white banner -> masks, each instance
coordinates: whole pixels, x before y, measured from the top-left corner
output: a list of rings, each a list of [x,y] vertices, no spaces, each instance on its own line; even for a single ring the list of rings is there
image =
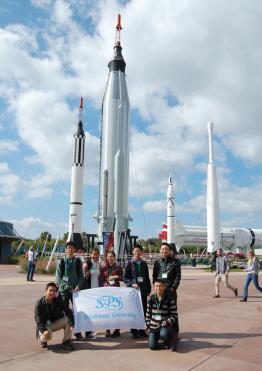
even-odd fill
[[[143,310],[140,291],[132,288],[106,287],[100,288],[82,290],[73,294],[73,302],[75,325],[74,332],[102,330],[109,329],[145,329],[145,323]]]

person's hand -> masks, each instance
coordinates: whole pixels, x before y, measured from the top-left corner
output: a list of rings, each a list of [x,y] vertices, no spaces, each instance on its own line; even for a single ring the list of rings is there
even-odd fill
[[[161,323],[162,327],[167,327],[168,325],[167,321],[162,321],[162,325]]]
[[[110,281],[118,279],[118,276],[116,275],[114,276],[109,276],[108,280],[109,278],[109,282]]]
[[[132,285],[133,288],[138,289],[139,289],[139,285],[136,283]]]
[[[50,333],[46,330],[45,330],[42,335],[46,338],[48,338],[49,334]]]
[[[70,326],[70,329],[73,333],[74,327],[74,326]]]
[[[73,291],[74,292],[79,292],[80,290],[81,289],[77,286]]]

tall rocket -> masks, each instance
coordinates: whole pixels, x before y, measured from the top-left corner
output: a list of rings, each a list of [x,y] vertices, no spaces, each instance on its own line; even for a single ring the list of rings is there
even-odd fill
[[[217,185],[216,167],[214,163],[213,156],[213,129],[214,125],[212,122],[208,122],[207,127],[208,131],[209,145],[209,161],[207,171],[207,236],[208,238],[207,251],[211,253],[220,247],[220,236],[219,213],[219,203]]]
[[[68,241],[72,241],[76,243],[78,249],[82,249],[83,247],[81,235],[82,215],[83,182],[84,164],[85,142],[85,134],[83,128],[83,98],[80,99],[79,116],[77,130],[74,135],[73,154],[73,159],[71,175],[71,191],[70,200],[69,223],[69,230]]]
[[[174,192],[172,178],[171,173],[169,177],[169,182],[167,192],[167,242],[170,243],[175,243],[175,207]]]
[[[98,228],[98,237],[101,242],[103,238],[103,232],[114,232],[114,251],[118,255],[120,233],[127,230],[128,226],[128,197],[129,175],[129,137],[130,115],[130,106],[126,82],[125,70],[126,64],[122,55],[122,49],[120,41],[121,23],[121,17],[119,14],[116,29],[116,36],[113,56],[108,65],[109,69],[109,73],[102,106],[101,154],[99,209],[97,214]]]

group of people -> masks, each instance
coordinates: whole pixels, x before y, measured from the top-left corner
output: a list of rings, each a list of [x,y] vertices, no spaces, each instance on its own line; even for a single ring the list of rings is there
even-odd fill
[[[230,266],[227,257],[223,253],[222,249],[220,248],[216,250],[213,256],[213,260],[211,266],[211,271],[215,273],[215,293],[214,298],[220,298],[219,285],[222,279],[225,286],[231,290],[236,297],[238,296],[238,289],[232,286],[229,282],[229,274]],[[259,264],[259,260],[255,255],[254,250],[250,249],[248,252],[248,259],[245,271],[247,273],[243,291],[241,302],[247,302],[248,294],[248,288],[252,280],[255,287],[259,292],[262,292],[262,287],[260,287],[258,282]]]
[[[151,295],[151,284],[147,262],[142,258],[143,250],[140,245],[134,246],[132,259],[127,261],[123,272],[121,267],[116,261],[115,251],[110,251],[106,254],[104,264],[100,264],[100,252],[98,248],[93,248],[89,260],[82,262],[79,257],[75,257],[76,245],[70,241],[66,245],[66,257],[58,261],[56,272],[56,283],[52,282],[47,285],[45,295],[37,301],[35,308],[36,333],[40,338],[42,347],[47,349],[47,343],[51,339],[53,331],[64,329],[64,336],[61,345],[68,350],[74,350],[71,339],[74,322],[72,309],[73,301],[73,293],[81,290],[109,286],[119,287],[121,280],[128,287],[140,290],[146,325],[146,329],[130,329],[133,339],[147,338],[150,349],[154,350],[159,348],[159,339],[163,339],[163,346],[175,351],[177,342],[177,337],[179,330],[177,308],[177,291],[181,277],[181,269],[179,259],[172,255],[169,243],[162,243],[160,250],[161,258],[154,263],[152,280],[155,292]],[[76,340],[94,339],[96,334],[90,331],[83,337],[81,333],[74,333]],[[106,329],[105,337],[120,337],[120,329],[115,329],[112,333]]]

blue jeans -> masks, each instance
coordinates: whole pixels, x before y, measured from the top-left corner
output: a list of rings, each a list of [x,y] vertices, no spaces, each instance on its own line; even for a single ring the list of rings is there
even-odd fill
[[[258,291],[262,292],[262,288],[259,286],[258,279],[258,275],[256,274],[247,274],[244,287],[243,295],[243,299],[246,300],[247,300],[248,294],[248,288],[251,281],[253,281],[255,287]]]
[[[169,344],[170,340],[172,339],[173,333],[173,329],[169,327],[162,327],[159,331],[153,332],[150,331],[149,333],[148,342],[149,348],[152,350],[156,350],[158,347],[158,341],[160,337],[164,342],[165,344]]]
[[[35,269],[35,264],[33,262],[29,261],[28,264],[27,280],[33,280],[33,277]]]

